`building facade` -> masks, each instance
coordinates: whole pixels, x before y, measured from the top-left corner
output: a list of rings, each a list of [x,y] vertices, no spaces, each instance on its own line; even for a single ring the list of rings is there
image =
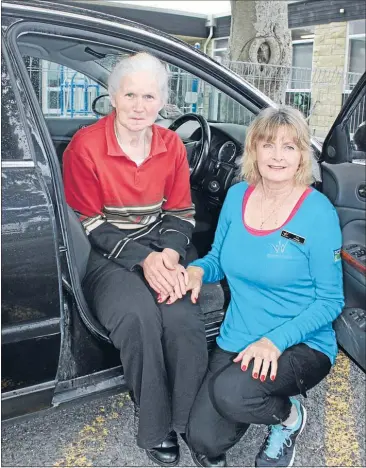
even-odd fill
[[[300,108],[309,119],[309,123],[313,134],[322,137],[326,135],[345,98],[349,93],[365,69],[366,5],[364,0],[305,0],[288,3],[288,21],[292,36],[292,45],[293,51],[291,75],[287,85],[286,102]],[[138,6],[118,2],[75,0],[73,4],[87,8],[97,10],[150,26],[173,35],[199,48],[220,62],[227,60],[231,22],[231,15],[222,15],[214,16]],[[41,77],[33,69],[33,80],[39,80],[39,91],[45,113],[57,115],[61,110],[69,115],[90,113],[90,102],[99,92],[97,84],[89,82],[86,77],[73,73],[62,67],[50,64],[47,69],[43,63]],[[256,85],[256,79],[264,78],[259,76],[248,76],[247,68],[237,66],[234,70]],[[68,100],[60,98],[62,90],[64,96],[72,96]],[[32,74],[32,63],[30,69]]]

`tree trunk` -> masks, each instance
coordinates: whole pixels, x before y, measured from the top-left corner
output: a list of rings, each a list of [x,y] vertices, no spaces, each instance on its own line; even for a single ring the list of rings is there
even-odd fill
[[[231,10],[232,14],[229,58],[230,62],[229,66],[236,72],[241,75],[278,103],[284,103],[286,90],[291,70],[292,55],[291,34],[288,28],[288,15],[287,11],[288,3],[284,1],[272,0],[268,1],[252,0],[231,0]]]

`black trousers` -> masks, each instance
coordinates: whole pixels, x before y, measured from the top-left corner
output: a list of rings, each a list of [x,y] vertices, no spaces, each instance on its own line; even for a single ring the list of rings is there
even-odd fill
[[[207,369],[208,356],[203,315],[199,306],[191,303],[189,293],[183,299],[171,305],[158,304],[156,300],[157,295],[148,285],[143,276],[142,271],[129,271],[93,251],[90,256],[86,278],[83,282],[83,289],[88,303],[106,329],[115,347],[119,349],[127,385],[134,395],[135,401],[140,406],[137,442],[141,448],[150,449],[163,441],[170,430],[185,432],[190,410]]]
[[[190,416],[187,431],[187,437],[191,447],[197,452],[205,454],[210,457],[215,457],[225,452],[239,441],[251,424],[277,424],[287,419],[290,413],[291,405],[289,397],[299,394],[306,396],[306,391],[319,383],[330,372],[331,362],[326,355],[311,348],[304,344],[300,344],[287,349],[279,358],[277,378],[273,381],[268,378],[263,382],[252,377],[253,359],[247,371],[243,372],[239,363],[232,363],[233,358],[238,354],[224,351],[217,346],[211,352],[208,370],[193,406]]]

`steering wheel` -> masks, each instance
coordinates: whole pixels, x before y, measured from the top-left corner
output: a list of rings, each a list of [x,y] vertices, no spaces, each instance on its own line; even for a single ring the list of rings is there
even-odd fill
[[[197,141],[193,141],[188,139],[182,139],[187,152],[187,156],[190,169],[191,179],[197,178],[202,172],[205,166],[205,163],[208,157],[211,140],[211,131],[208,122],[203,116],[192,113],[188,113],[177,118],[169,127],[169,129],[175,131],[185,123],[189,121],[196,121],[199,123],[201,130],[201,139]]]

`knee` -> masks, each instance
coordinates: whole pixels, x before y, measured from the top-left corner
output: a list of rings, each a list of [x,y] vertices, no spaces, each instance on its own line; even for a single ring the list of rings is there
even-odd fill
[[[184,298],[171,305],[164,306],[163,316],[164,328],[169,330],[170,334],[175,332],[179,336],[184,336],[186,331],[190,334],[198,332],[200,333],[204,332],[204,322],[200,307],[197,305],[192,304],[189,297],[185,296]]]
[[[149,338],[148,342],[154,341],[155,335],[160,341],[162,332],[161,322],[156,312],[146,304],[145,307],[133,305],[127,305],[127,310],[122,310],[122,307],[114,314],[109,316],[109,319],[106,324],[106,328],[110,331],[110,337],[114,344],[119,348],[121,343],[135,343],[135,345],[140,345],[142,341],[146,341],[147,336]],[[153,303],[152,307],[156,307]]]
[[[243,398],[243,389],[238,389],[233,382],[225,378],[225,375],[221,374],[218,377],[213,379],[210,386],[209,391],[211,401],[216,410],[221,416],[230,421],[237,421],[235,416],[239,408],[242,410],[245,406],[245,398]]]

